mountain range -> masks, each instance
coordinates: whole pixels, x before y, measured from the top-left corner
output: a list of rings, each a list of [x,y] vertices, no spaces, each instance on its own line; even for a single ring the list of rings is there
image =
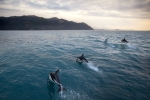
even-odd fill
[[[87,24],[82,22],[83,23],[78,23],[71,21],[66,20],[64,19],[60,19],[56,17],[50,18],[45,18],[32,15],[28,16],[18,16],[4,17],[0,17],[0,30],[93,30],[93,28],[88,25]]]

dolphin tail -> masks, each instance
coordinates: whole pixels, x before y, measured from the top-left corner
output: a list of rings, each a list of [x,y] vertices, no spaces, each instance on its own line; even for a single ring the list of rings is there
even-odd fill
[[[63,86],[60,86],[59,90],[58,88],[58,92],[63,91],[67,91],[66,88],[63,87]]]
[[[86,58],[82,58],[87,62],[88,64],[88,60]]]
[[[88,64],[88,60],[86,59],[85,60]]]

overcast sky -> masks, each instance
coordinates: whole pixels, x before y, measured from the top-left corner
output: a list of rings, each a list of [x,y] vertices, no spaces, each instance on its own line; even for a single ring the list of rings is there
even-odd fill
[[[65,19],[71,21],[80,22],[84,22],[86,23],[95,29],[115,29],[132,30],[130,29],[137,30],[150,30],[150,0],[0,0],[0,16],[7,16],[5,17],[11,16],[32,15],[34,15],[46,18],[56,17]]]

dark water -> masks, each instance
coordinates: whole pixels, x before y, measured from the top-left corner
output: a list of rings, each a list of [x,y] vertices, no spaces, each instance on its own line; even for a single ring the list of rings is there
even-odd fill
[[[128,31],[101,31],[95,30],[93,31],[0,31],[0,100],[150,100],[150,32]],[[47,82],[48,75],[49,73],[58,70],[56,69],[60,69],[59,75],[61,83],[68,90],[61,93],[57,93],[59,87],[55,84],[51,82]],[[76,62],[76,57],[81,55],[83,52],[85,56],[89,61],[89,63],[80,64]],[[120,43],[120,40],[125,37],[130,43],[126,44]],[[107,42],[104,41],[109,38]]]

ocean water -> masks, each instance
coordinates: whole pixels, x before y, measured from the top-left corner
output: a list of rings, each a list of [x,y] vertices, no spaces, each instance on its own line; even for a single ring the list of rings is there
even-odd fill
[[[0,100],[150,100],[150,32],[138,31],[110,31],[90,30],[86,31],[82,30],[62,30],[56,31],[49,30],[51,31],[0,31]],[[59,76],[61,83],[67,90],[60,93],[57,92],[59,87],[55,84],[47,80],[50,72],[54,72],[59,68]],[[85,57],[90,63],[83,62],[82,64],[76,62],[76,57],[80,56],[84,52]],[[121,43],[120,40],[125,37],[129,43]],[[108,41],[105,40],[108,38]]]

